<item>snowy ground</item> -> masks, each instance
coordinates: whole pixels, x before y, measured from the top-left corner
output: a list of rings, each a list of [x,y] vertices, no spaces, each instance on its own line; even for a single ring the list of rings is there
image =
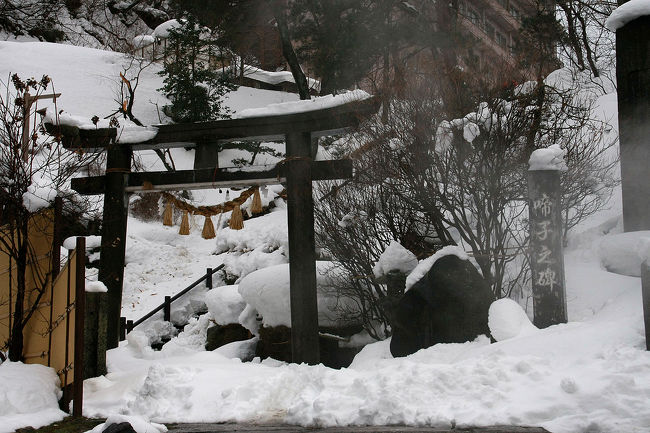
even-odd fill
[[[387,341],[365,347],[348,369],[334,370],[321,366],[291,365],[269,360],[244,363],[233,357],[233,347],[205,353],[201,336],[207,324],[195,321],[165,350],[155,353],[133,341],[109,352],[109,375],[85,382],[85,415],[103,417],[112,413],[137,414],[157,422],[279,422],[326,426],[356,424],[472,425],[511,424],[543,426],[553,432],[650,432],[650,353],[644,351],[643,328],[639,278],[622,276],[603,271],[594,251],[583,248],[568,252],[566,259],[570,322],[493,344],[483,337],[466,344],[438,345],[401,359],[391,359]],[[138,226],[133,225],[132,236],[137,236]],[[149,254],[158,254],[152,244]]]
[[[490,345],[486,338],[463,344],[437,345],[404,358],[392,359],[386,341],[366,346],[348,369],[334,370],[321,366],[291,365],[271,360],[242,363],[239,358],[250,351],[252,342],[236,343],[206,353],[203,348],[210,314],[192,320],[188,326],[159,352],[150,350],[145,332],[133,332],[127,342],[108,353],[109,374],[85,381],[85,416],[138,415],[154,422],[201,422],[205,421],[280,422],[308,425],[397,424],[448,426],[504,424],[539,425],[555,433],[650,432],[650,353],[645,351],[639,278],[609,273],[601,265],[600,243],[604,234],[617,232],[616,217],[620,215],[620,192],[616,193],[612,207],[591,219],[575,234],[565,258],[570,323],[528,332]],[[225,263],[233,273],[242,277],[254,270],[286,262],[286,213],[281,206],[273,213],[247,222],[244,231],[220,230],[215,241],[200,238],[202,218],[198,218],[189,236],[178,236],[177,229],[129,218],[123,314],[134,320],[202,275],[206,268]],[[58,106],[76,115],[108,114],[114,106],[113,96],[123,59],[119,54],[60,45],[0,42],[0,54],[13,62],[0,65],[0,77],[6,77],[10,71],[26,76],[50,74],[62,95]],[[20,426],[46,424],[64,416],[56,407],[56,377],[31,366],[5,362],[0,369],[0,433]],[[241,88],[230,97],[230,106],[237,111],[295,99],[296,95]],[[147,72],[135,112],[146,123],[158,122],[153,102],[166,102],[155,90],[162,83],[153,70]],[[225,191],[212,190],[196,193],[196,202],[214,205],[225,200]],[[179,167],[191,167],[194,153],[176,148],[173,155]],[[615,116],[615,96],[601,97],[605,117]],[[175,310],[201,301],[203,294],[200,289]],[[155,166],[155,158],[149,153],[142,156],[147,166]],[[21,389],[43,398],[37,402],[28,399]],[[273,190],[265,202],[273,200]]]

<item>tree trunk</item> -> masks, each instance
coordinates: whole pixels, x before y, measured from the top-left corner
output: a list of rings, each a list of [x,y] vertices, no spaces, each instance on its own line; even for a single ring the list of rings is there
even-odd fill
[[[16,295],[14,303],[14,314],[9,345],[9,359],[14,362],[23,361],[23,346],[24,308],[26,289],[27,253],[28,243],[28,217],[18,219],[20,225],[17,229],[16,237],[18,244],[18,253],[16,259],[16,280],[17,286]]]
[[[283,54],[290,68],[297,87],[301,100],[309,100],[310,98],[309,86],[294,49],[291,42],[289,31],[284,11],[284,7],[280,4],[276,4],[274,10],[274,14],[280,36]]]

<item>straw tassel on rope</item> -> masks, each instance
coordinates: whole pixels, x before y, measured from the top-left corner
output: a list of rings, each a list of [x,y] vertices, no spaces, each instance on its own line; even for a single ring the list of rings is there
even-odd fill
[[[205,239],[212,239],[216,237],[214,226],[213,224],[210,216],[205,216],[205,221],[202,232],[202,237]]]
[[[244,226],[243,221],[243,216],[239,205],[235,205],[233,209],[229,223],[229,227],[234,230],[238,230],[243,229]]]
[[[179,232],[180,235],[189,235],[190,233],[189,219],[188,215],[188,211],[183,211],[182,221],[181,224]]]
[[[173,224],[173,208],[171,203],[167,202],[165,206],[165,209],[163,213],[163,225],[168,226],[172,226]]]
[[[259,214],[263,212],[263,210],[261,198],[259,188],[257,188],[254,193],[251,206],[251,210],[252,214]]]

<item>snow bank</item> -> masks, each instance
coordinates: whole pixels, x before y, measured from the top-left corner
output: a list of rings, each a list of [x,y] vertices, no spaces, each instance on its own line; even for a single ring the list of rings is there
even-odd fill
[[[143,353],[127,345],[108,352],[109,373],[104,377],[85,381],[85,416],[105,416],[116,413],[139,415],[156,422],[199,422],[294,423],[313,426],[376,425],[394,424],[448,426],[511,424],[543,426],[553,433],[598,432],[646,432],[649,418],[650,355],[645,348],[639,279],[605,272],[584,250],[566,252],[568,318],[584,320],[542,329],[490,344],[487,338],[461,344],[440,344],[394,360],[390,355],[388,341],[367,345],[348,369],[333,370],[319,366],[293,365],[271,361],[240,362],[248,342],[205,352],[205,331],[210,324],[211,314],[195,319],[160,352]],[[124,311],[132,315],[132,300],[147,303],[183,284],[172,279],[194,278],[211,262],[219,262],[224,256],[245,257],[242,251],[229,251],[217,257],[210,255],[215,242],[202,240],[199,235],[177,236],[177,229],[131,220],[129,224],[127,281]],[[511,319],[517,315],[493,312],[492,318]],[[250,318],[255,322],[255,309],[249,307]],[[513,332],[517,325],[500,327]],[[279,278],[270,268],[270,278]]]
[[[205,302],[212,317],[215,322],[220,325],[225,325],[234,323],[238,323],[238,318],[244,309],[246,305],[238,291],[238,285],[216,287],[208,292],[205,297]]]
[[[629,1],[615,9],[605,22],[605,27],[611,31],[615,31],[632,21],[642,16],[650,15],[650,0],[629,0]]]
[[[289,264],[281,264],[256,271],[243,278],[239,284],[239,292],[246,303],[250,304],[263,318],[263,324],[269,327],[284,325],[290,327],[291,323],[289,291]],[[346,298],[336,296],[331,290],[330,272],[334,272],[334,268],[331,262],[318,261],[317,266],[317,287],[318,293],[319,325],[325,327],[333,327],[352,324],[341,315],[341,310],[346,308],[353,312],[355,311],[355,304]]]
[[[58,400],[62,394],[58,377],[54,369],[36,364],[24,364],[20,362],[5,361],[0,366],[0,433],[11,432],[17,429],[28,426],[36,428],[62,420],[67,414],[59,409]]]
[[[418,262],[416,256],[411,252],[402,246],[399,242],[392,240],[389,245],[380,257],[373,268],[373,272],[376,278],[379,278],[393,271],[397,271],[407,274],[413,270],[417,266]]]
[[[251,360],[255,356],[256,348],[259,339],[258,337],[254,337],[248,340],[238,341],[229,343],[219,347],[212,351],[230,359]]]
[[[566,149],[561,149],[559,145],[554,144],[546,148],[543,148],[533,151],[529,159],[529,171],[546,170],[552,170],[565,171],[568,169],[564,158],[566,154]]]
[[[446,246],[441,249],[431,256],[419,262],[417,266],[408,276],[406,280],[406,291],[410,290],[411,287],[426,275],[438,259],[448,255],[454,255],[463,260],[467,260],[470,258],[467,254],[461,247],[455,246]]]
[[[163,433],[167,432],[167,428],[161,424],[151,423],[139,416],[131,416],[114,414],[116,415],[110,415],[104,423],[98,425],[87,433],[100,433],[104,431],[104,429],[114,424],[118,424],[126,422],[132,426],[136,433]]]
[[[366,92],[362,90],[354,90],[336,95],[329,95],[318,97],[308,100],[295,101],[269,105],[265,107],[246,109],[234,114],[231,118],[242,118],[289,114],[312,111],[343,105],[355,101],[365,100],[371,96]]]
[[[639,277],[641,270],[641,265],[646,258],[645,253],[646,238],[650,238],[650,231],[637,231],[605,236],[599,244],[599,255],[602,266],[609,271],[625,275]]]
[[[507,298],[503,298],[492,303],[489,309],[488,316],[488,325],[492,336],[496,341],[501,341],[516,337],[529,335],[538,329],[533,325],[523,309],[519,304],[512,300]]]

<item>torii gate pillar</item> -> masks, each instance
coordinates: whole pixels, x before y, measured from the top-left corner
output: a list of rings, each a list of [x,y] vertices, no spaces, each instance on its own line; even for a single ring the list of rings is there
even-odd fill
[[[292,362],[297,363],[319,364],[318,317],[315,258],[314,213],[313,205],[311,163],[311,133],[290,133],[286,136],[287,162],[288,167],[287,184],[288,235],[289,239],[290,274],[291,334]]]
[[[625,232],[644,230],[650,230],[650,62],[650,16],[642,16],[617,29],[616,45],[619,129],[624,228]],[[619,6],[628,0],[618,0]]]

